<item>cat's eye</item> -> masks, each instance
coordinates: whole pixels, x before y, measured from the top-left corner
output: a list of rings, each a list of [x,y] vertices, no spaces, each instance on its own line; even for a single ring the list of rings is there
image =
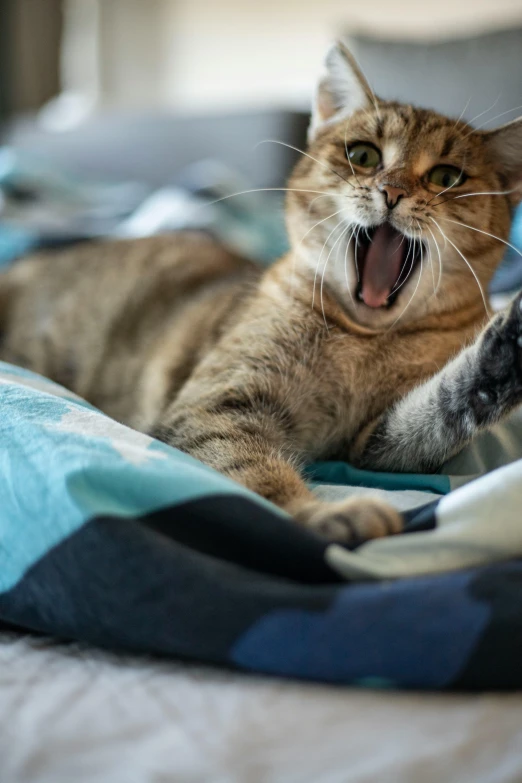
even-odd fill
[[[381,155],[377,148],[370,144],[362,143],[356,143],[347,149],[347,156],[349,161],[354,165],[364,168],[374,168],[378,166],[381,161]]]
[[[440,165],[433,168],[429,173],[428,178],[430,182],[440,187],[449,189],[461,184],[465,181],[466,176],[462,171],[455,167],[448,165]]]

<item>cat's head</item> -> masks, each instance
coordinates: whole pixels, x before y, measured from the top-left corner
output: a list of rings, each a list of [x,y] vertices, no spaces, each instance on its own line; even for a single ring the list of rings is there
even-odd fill
[[[457,309],[482,297],[506,247],[490,234],[507,241],[513,209],[522,196],[522,118],[492,131],[473,130],[468,124],[430,111],[376,98],[350,53],[339,43],[327,54],[326,71],[318,86],[309,135],[308,154],[302,156],[290,180],[287,201],[287,222],[298,268],[315,281],[314,300],[319,304],[322,289],[335,296],[355,323],[378,330],[415,321],[428,314]]]

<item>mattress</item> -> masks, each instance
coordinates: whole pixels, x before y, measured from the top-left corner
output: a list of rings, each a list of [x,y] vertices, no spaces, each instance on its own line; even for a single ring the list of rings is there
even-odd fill
[[[410,783],[509,783],[522,780],[522,694],[461,695],[376,691],[294,683],[227,672],[199,666],[102,652],[85,646],[58,644],[46,638],[0,633],[0,779],[2,783],[192,783]]]

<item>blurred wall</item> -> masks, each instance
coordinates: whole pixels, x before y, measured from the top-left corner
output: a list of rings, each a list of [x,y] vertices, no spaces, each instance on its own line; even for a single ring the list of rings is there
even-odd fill
[[[522,0],[438,0],[431,2],[420,0],[303,0],[210,0],[174,0],[168,2],[164,33],[164,45],[167,52],[164,93],[169,104],[187,106],[231,104],[271,103],[307,105],[325,49],[333,37],[352,32],[366,32],[376,35],[409,38],[457,37],[522,21]]]
[[[334,37],[355,31],[400,38],[431,39],[443,36],[456,37],[522,23],[522,0],[437,0],[431,3],[418,0],[249,0],[65,0],[69,10],[66,39],[75,41],[64,60],[64,84],[72,88],[87,81],[103,105],[123,107],[165,106],[184,111],[275,106],[307,106],[325,48]],[[88,39],[96,49],[96,68],[86,52]],[[85,74],[91,61],[90,74]]]

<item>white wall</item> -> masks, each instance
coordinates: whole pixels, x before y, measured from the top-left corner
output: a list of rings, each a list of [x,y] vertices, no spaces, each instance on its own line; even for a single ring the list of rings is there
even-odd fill
[[[473,30],[491,29],[522,20],[522,0],[439,0],[430,3],[418,0],[167,0],[163,43],[168,54],[164,78],[164,95],[168,104],[186,107],[219,106],[224,102],[228,104],[257,105],[273,102],[285,104],[307,104],[325,49],[331,40],[342,33],[356,30],[400,37],[428,37],[465,35]]]
[[[96,89],[102,103],[115,106],[164,106],[186,111],[274,105],[306,106],[327,44],[332,38],[354,30],[370,31],[374,34],[413,37],[459,36],[475,31],[497,28],[522,21],[522,0],[436,0],[430,3],[422,0],[68,0],[69,5],[96,6],[98,72]],[[69,47],[69,61],[64,66],[68,87],[79,81],[82,62],[74,61],[74,50],[81,52],[82,31],[71,27],[67,36],[77,37],[75,47]],[[88,63],[84,46],[82,57]]]

